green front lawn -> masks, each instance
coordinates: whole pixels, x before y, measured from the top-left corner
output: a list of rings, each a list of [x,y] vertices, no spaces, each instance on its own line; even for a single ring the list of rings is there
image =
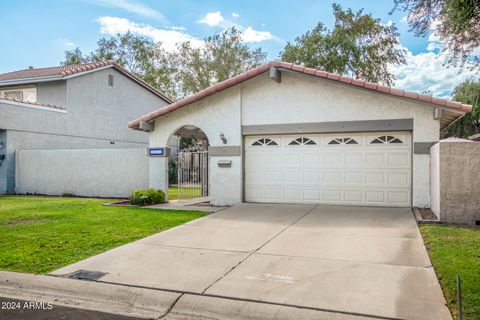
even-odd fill
[[[0,196],[0,269],[14,271],[37,273],[46,273],[61,267],[118,246],[176,226],[205,215],[205,213],[192,211],[176,211],[129,207],[106,207],[101,205],[109,200],[73,198],[35,197],[25,196]]]
[[[179,190],[178,187],[174,186],[175,187],[169,187],[168,190],[168,200],[174,200],[178,199]]]
[[[455,316],[457,315],[456,298],[456,276],[460,275],[462,282],[463,316],[463,320],[469,320],[480,319],[480,228],[476,227],[471,227],[447,225],[420,225],[420,230],[434,267],[441,284],[446,299],[450,309]]]
[[[200,187],[190,187],[189,190],[184,190],[185,194],[185,197],[190,198],[202,197],[201,196],[201,191]],[[179,198],[179,194],[180,192],[178,187],[177,186],[173,186],[168,188],[168,200],[175,200]]]

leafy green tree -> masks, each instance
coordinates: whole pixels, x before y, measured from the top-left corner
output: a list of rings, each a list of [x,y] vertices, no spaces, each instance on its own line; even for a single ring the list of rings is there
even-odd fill
[[[288,43],[281,54],[282,60],[299,64],[309,67],[346,75],[374,82],[379,82],[390,86],[396,78],[388,69],[388,64],[404,64],[406,51],[399,46],[397,27],[393,23],[385,24],[368,14],[363,14],[363,9],[355,13],[350,9],[344,11],[340,5],[333,3],[333,11],[335,18],[334,29],[328,30],[321,22],[312,30],[296,38],[294,43]]]
[[[453,92],[453,100],[472,105],[473,107],[472,112],[468,113],[445,129],[442,133],[442,137],[444,138],[452,136],[459,137],[467,137],[474,134],[480,133],[480,81],[471,79],[456,86]]]
[[[178,46],[178,53],[171,54],[171,60],[176,69],[175,76],[178,85],[179,95],[183,96],[195,93],[204,89],[214,84],[228,79],[260,65],[264,63],[267,55],[261,48],[253,49],[249,48],[243,41],[240,32],[233,27],[211,36],[204,39],[204,46],[197,48],[192,46],[191,42],[186,42]]]
[[[68,65],[81,64],[85,63],[90,62],[90,58],[87,56],[85,56],[78,46],[77,48],[67,51],[65,51],[65,60],[60,63],[63,65]]]
[[[199,48],[193,46],[190,42],[182,43],[177,46],[177,52],[169,53],[162,49],[161,43],[155,43],[148,38],[130,33],[120,34],[107,39],[103,38],[98,41],[96,50],[86,55],[78,48],[65,52],[65,59],[61,64],[66,65],[96,61],[114,60],[152,85],[173,97],[181,97],[198,92],[214,84],[225,80],[244,72],[265,62],[266,54],[261,48],[251,49],[243,42],[240,31],[232,28],[204,39],[204,45]]]
[[[469,61],[475,63],[480,71],[480,62],[479,55],[472,54],[474,50],[480,47],[480,0],[394,0],[395,6],[392,12],[396,10],[401,10],[408,13],[407,19],[411,29],[418,36],[425,36],[433,30],[439,36],[443,46],[442,50],[447,52],[450,56],[448,62],[454,65]]]
[[[65,52],[65,59],[61,64],[66,65],[99,61],[114,60],[128,70],[140,77],[153,86],[170,95],[175,95],[175,85],[173,81],[172,75],[174,71],[168,61],[168,55],[162,48],[160,43],[155,43],[148,38],[128,32],[108,38],[103,38],[98,41],[96,50],[85,56],[79,48]]]

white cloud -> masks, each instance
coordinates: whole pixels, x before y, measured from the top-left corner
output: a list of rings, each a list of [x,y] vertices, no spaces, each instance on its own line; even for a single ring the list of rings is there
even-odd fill
[[[221,25],[226,21],[219,10],[214,12],[210,12],[206,14],[203,18],[198,21],[200,23],[206,24],[211,27]]]
[[[439,35],[438,35],[436,30],[440,22],[438,20],[434,20],[436,21],[433,21],[430,27],[430,33],[428,37],[428,41],[427,50],[432,51],[439,49],[442,47],[442,43],[441,43]]]
[[[407,90],[418,92],[431,92],[433,96],[441,98],[449,98],[455,86],[467,79],[478,76],[476,72],[470,69],[471,65],[462,66],[451,66],[447,67],[445,64],[448,58],[448,52],[441,51],[442,45],[441,41],[436,31],[439,21],[433,21],[430,27],[431,32],[428,37],[427,52],[422,52],[414,55],[411,51],[404,47],[407,51],[406,60],[406,65],[398,66],[391,66],[390,70],[396,75],[397,79],[395,86]]]
[[[133,0],[90,0],[92,3],[107,7],[123,9],[124,10],[144,17],[156,19],[162,22],[167,23],[168,21],[161,13],[154,9],[140,2]]]
[[[237,18],[239,17],[239,14],[235,12],[232,12],[231,16],[232,14],[232,17]]]
[[[76,44],[68,38],[56,38],[58,39],[54,39],[51,41],[52,45],[56,46],[61,47],[73,48],[76,47]]]
[[[170,26],[166,28],[169,29],[174,30],[185,31],[186,29],[186,28],[182,26]]]
[[[118,33],[123,34],[129,31],[138,34],[152,38],[153,41],[162,43],[163,48],[168,51],[175,51],[177,43],[182,43],[187,41],[191,42],[192,46],[197,47],[202,46],[203,41],[180,30],[170,29],[162,29],[153,27],[149,25],[136,23],[124,18],[112,17],[108,16],[98,17],[97,21],[100,25],[100,32],[103,34],[114,35]]]
[[[445,55],[431,51],[417,54],[413,54],[411,51],[407,51],[406,60],[406,65],[396,66],[390,66],[389,70],[396,75],[397,79],[395,83],[395,87],[416,92],[431,92],[433,96],[441,98],[449,98],[455,86],[461,82],[475,75],[475,71],[471,71],[466,67],[447,67],[443,65],[445,61]]]
[[[205,24],[211,27],[218,27],[227,28],[234,27],[241,32],[242,40],[246,42],[259,42],[267,40],[274,40],[282,43],[285,42],[281,39],[272,35],[269,31],[260,31],[256,30],[251,27],[246,28],[241,25],[224,18],[220,11],[216,11],[207,13],[203,18],[197,21],[199,23]],[[232,15],[234,17],[240,17],[237,13],[233,12]],[[266,26],[263,23],[262,26]]]
[[[242,37],[243,41],[248,42],[259,42],[272,39],[272,35],[270,32],[266,31],[257,31],[250,27],[247,27],[242,33]]]
[[[437,42],[429,42],[427,46],[427,50],[430,51],[434,51],[441,48],[441,43]]]

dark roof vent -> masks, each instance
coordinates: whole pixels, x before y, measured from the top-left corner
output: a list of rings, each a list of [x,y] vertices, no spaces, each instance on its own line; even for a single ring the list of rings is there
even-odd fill
[[[34,69],[34,67],[33,66],[29,66],[28,69]]]

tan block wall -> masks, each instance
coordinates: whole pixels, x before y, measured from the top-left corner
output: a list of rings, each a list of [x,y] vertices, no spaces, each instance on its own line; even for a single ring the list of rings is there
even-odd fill
[[[432,193],[437,192],[439,205],[432,208],[441,221],[450,223],[471,224],[475,224],[476,221],[480,221],[480,143],[476,142],[458,141],[452,141],[450,142],[440,142],[437,150],[432,148],[433,152],[438,152],[438,168],[437,172],[432,172],[432,180],[438,179],[439,185],[437,189],[432,188]]]

